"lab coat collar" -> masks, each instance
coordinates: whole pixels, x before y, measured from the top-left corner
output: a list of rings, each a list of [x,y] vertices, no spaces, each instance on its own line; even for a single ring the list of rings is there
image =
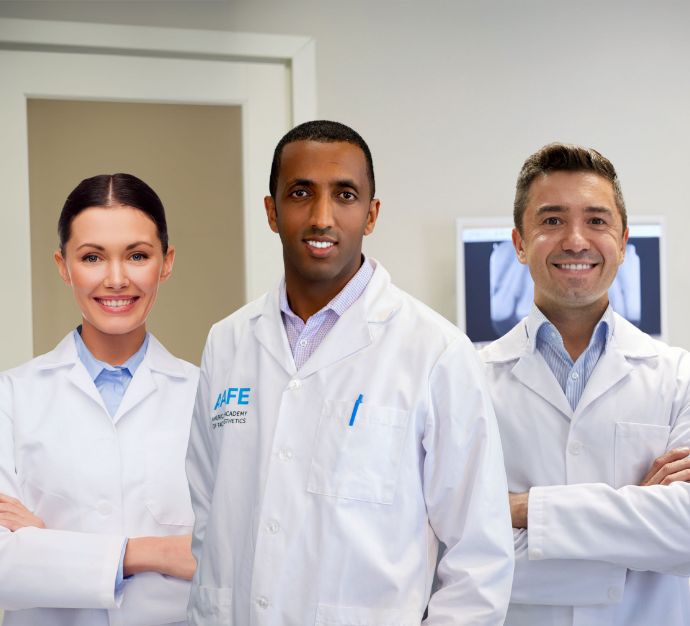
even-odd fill
[[[290,376],[306,377],[362,349],[372,342],[372,332],[370,325],[386,323],[400,307],[402,299],[397,289],[391,285],[390,276],[380,263],[370,258],[374,269],[374,273],[363,293],[342,315],[304,365],[297,371],[287,338],[280,312],[279,301],[279,285],[265,297],[257,312],[258,319],[254,331],[258,341],[276,360]]]
[[[582,398],[573,412],[547,364],[538,351],[534,350],[533,342],[527,335],[527,318],[523,320],[504,336],[484,349],[483,358],[486,363],[506,363],[517,361],[511,371],[522,383],[542,397],[569,418],[580,414],[595,400],[629,374],[633,368],[628,359],[640,359],[655,358],[659,353],[656,341],[614,312],[611,321],[611,337],[585,388]]]
[[[136,372],[113,419],[114,424],[128,411],[157,389],[152,371],[156,371],[171,377],[185,379],[189,374],[181,361],[169,353],[154,336],[150,334],[148,347],[145,357]],[[67,379],[98,404],[108,416],[108,413],[101,396],[92,379],[78,356],[72,331],[52,351],[42,356],[38,368],[43,371],[63,367],[72,367]]]

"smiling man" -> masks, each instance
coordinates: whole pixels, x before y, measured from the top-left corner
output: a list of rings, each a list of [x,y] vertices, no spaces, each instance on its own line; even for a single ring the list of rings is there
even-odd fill
[[[607,292],[623,259],[628,236],[627,217],[619,182],[613,165],[598,152],[578,146],[551,143],[527,159],[519,175],[515,197],[513,241],[519,262],[527,264],[534,281],[534,305],[530,314],[509,333],[482,351],[505,452],[516,553],[515,578],[506,626],[626,626],[659,624],[681,626],[690,624],[690,596],[687,577],[690,573],[690,361],[685,351],[669,347],[650,338],[611,310]]]
[[[285,276],[273,291],[213,326],[207,342],[188,455],[188,474],[196,518],[193,547],[198,564],[188,615],[192,624],[291,626],[320,625],[419,626],[428,605],[428,625],[503,624],[510,590],[513,562],[506,482],[495,419],[477,356],[467,338],[446,320],[392,285],[383,265],[362,255],[362,238],[373,231],[379,212],[371,154],[364,140],[351,129],[337,122],[317,121],[297,126],[280,141],[275,151],[265,207],[270,228],[281,237]],[[439,575],[435,593],[431,594],[433,574]],[[447,547],[439,560],[439,540]]]

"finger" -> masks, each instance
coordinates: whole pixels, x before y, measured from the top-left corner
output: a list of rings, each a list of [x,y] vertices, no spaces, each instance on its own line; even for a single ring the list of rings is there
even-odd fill
[[[660,483],[662,485],[669,485],[675,482],[686,482],[690,481],[690,468],[687,468],[675,473],[667,475]]]
[[[1,493],[0,494],[0,502],[13,503],[19,503],[21,502],[17,499],[11,496]]]
[[[646,484],[647,486],[651,484],[661,484],[666,477],[670,475],[686,469],[690,469],[690,456],[682,459],[666,464],[653,476],[649,480]]]
[[[669,463],[685,458],[690,454],[690,448],[684,447],[682,448],[676,448],[669,450],[657,458],[641,482],[642,486],[650,481],[663,467]],[[652,482],[651,484],[657,484]]]

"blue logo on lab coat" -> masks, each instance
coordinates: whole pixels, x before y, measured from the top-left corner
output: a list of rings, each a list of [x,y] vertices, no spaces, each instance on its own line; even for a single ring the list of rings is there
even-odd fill
[[[233,404],[240,405],[250,405],[250,396],[251,388],[243,387],[230,387],[219,393],[213,410],[217,410],[224,405],[228,405],[229,406]]]

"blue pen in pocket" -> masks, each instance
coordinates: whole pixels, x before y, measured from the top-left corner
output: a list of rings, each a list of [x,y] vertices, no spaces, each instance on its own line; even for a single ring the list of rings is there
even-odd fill
[[[349,424],[351,428],[354,424],[359,406],[362,403],[363,399],[363,394],[360,393],[354,405],[350,419]]]

